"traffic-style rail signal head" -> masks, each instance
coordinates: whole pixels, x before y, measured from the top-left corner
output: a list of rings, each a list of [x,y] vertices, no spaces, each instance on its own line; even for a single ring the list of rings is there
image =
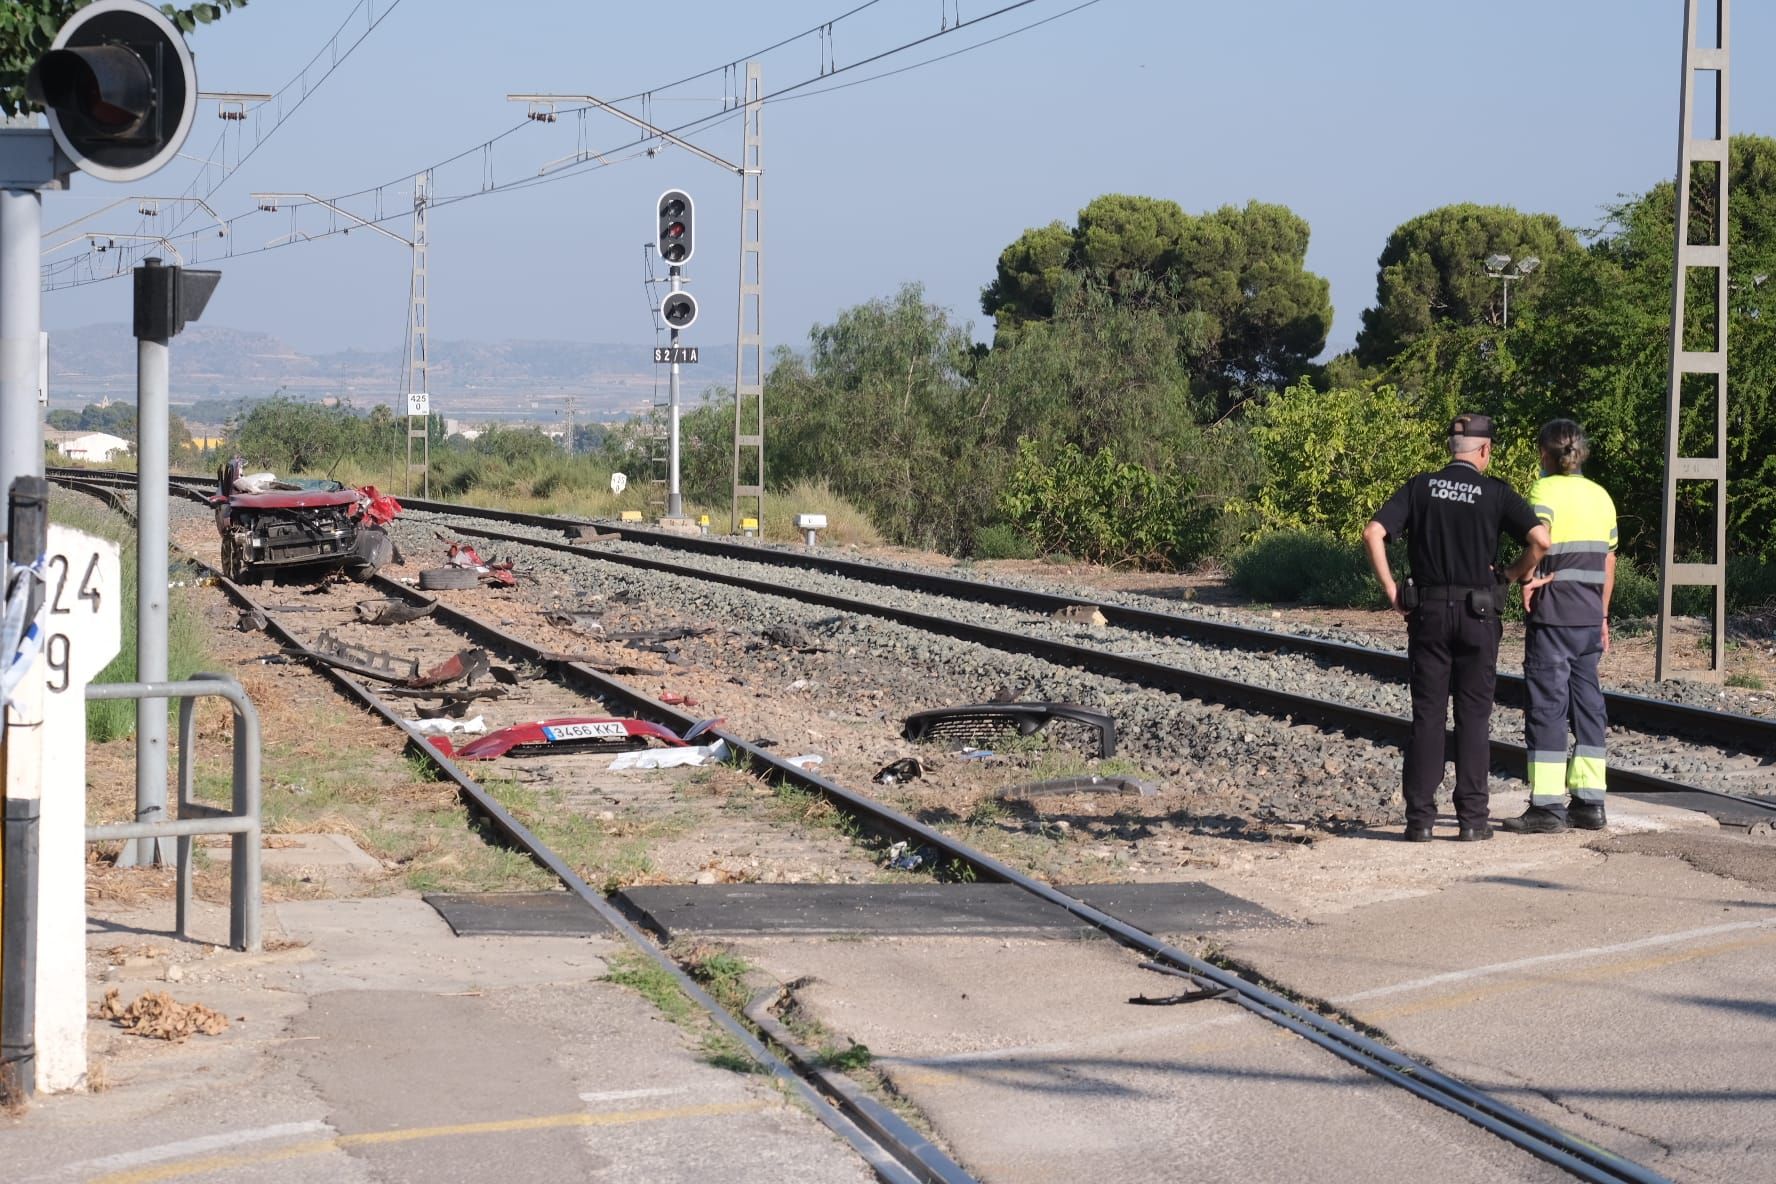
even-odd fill
[[[163,14],[142,0],[96,0],[77,11],[59,30],[49,51],[30,67],[26,81],[27,98],[46,107],[51,131],[60,148],[79,169],[106,181],[131,181],[149,175],[174,158],[190,130],[199,92],[194,64],[181,34]]]
[[[693,225],[694,203],[689,195],[682,190],[672,189],[662,194],[657,204],[658,224],[658,250],[662,259],[670,265],[678,266],[688,262],[694,250]]]
[[[668,294],[661,306],[662,317],[671,329],[680,330],[687,328],[697,319],[698,307],[695,298],[688,292],[681,291]]]

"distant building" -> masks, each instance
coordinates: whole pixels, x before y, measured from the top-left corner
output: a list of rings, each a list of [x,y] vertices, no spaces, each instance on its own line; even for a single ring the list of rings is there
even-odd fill
[[[110,462],[121,454],[127,454],[133,446],[133,442],[108,433],[74,430],[52,430],[45,430],[45,441],[54,445],[60,454],[69,459],[100,463]]]

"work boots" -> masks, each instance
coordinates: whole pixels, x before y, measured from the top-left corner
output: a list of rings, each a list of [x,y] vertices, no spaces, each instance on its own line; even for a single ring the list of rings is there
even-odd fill
[[[1505,819],[1501,824],[1503,829],[1520,834],[1555,833],[1569,830],[1567,811],[1563,808],[1531,805],[1523,814],[1515,818]],[[1601,806],[1597,812],[1599,821],[1596,826],[1601,826]]]
[[[1573,828],[1589,830],[1603,830],[1606,825],[1606,814],[1604,802],[1588,802],[1575,799],[1569,803],[1567,814],[1569,823]]]

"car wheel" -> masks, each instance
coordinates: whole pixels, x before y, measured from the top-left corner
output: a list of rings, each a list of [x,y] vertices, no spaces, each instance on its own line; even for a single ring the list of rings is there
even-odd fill
[[[418,585],[421,590],[462,590],[476,587],[480,581],[479,574],[469,569],[457,567],[444,567],[421,570],[418,575]]]

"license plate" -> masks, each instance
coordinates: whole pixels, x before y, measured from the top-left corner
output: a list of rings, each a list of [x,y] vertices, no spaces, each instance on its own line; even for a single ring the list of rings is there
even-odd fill
[[[570,740],[627,738],[628,733],[626,727],[619,721],[564,724],[543,727],[544,736],[551,742]]]

